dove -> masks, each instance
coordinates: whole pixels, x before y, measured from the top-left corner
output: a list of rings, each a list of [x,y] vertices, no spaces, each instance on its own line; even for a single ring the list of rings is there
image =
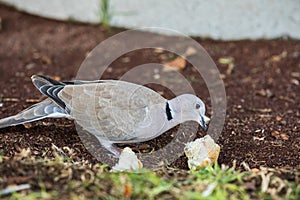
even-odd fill
[[[85,81],[77,80],[65,82],[60,82],[45,76],[39,75],[33,75],[31,78],[33,83],[38,90],[49,98],[41,102],[37,103],[13,116],[7,117],[0,120],[0,128],[14,126],[47,118],[68,118],[73,120],[84,130],[94,135],[105,148],[118,158],[120,155],[120,150],[113,144],[122,143],[134,143],[147,141],[157,137],[173,127],[186,121],[197,121],[203,129],[206,130],[209,119],[205,114],[205,105],[201,99],[194,95],[190,94],[183,94],[169,100],[163,97],[155,91],[147,87],[129,82],[118,80],[107,80]]]

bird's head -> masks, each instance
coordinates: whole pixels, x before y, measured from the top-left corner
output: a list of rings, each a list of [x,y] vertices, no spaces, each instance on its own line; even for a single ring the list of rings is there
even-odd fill
[[[205,115],[205,105],[201,99],[194,95],[190,94],[183,94],[169,101],[170,103],[170,108],[173,113],[174,117],[174,119],[178,120],[181,123],[187,121],[195,121],[199,123],[201,127],[205,130],[207,129],[207,123],[208,123],[210,119],[206,116]]]

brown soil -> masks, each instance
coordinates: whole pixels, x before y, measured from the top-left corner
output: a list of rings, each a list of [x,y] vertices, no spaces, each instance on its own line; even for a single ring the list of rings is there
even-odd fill
[[[300,42],[288,39],[227,42],[196,39],[207,50],[225,76],[224,80],[227,97],[227,113],[225,125],[221,136],[218,141],[221,147],[221,151],[218,163],[230,165],[236,159],[238,166],[244,161],[252,168],[261,166],[276,167],[287,167],[300,168],[300,107],[299,103],[300,85]],[[0,118],[15,114],[25,108],[40,100],[42,96],[33,86],[30,79],[32,74],[42,74],[63,80],[70,80],[75,77],[78,68],[88,52],[105,39],[121,30],[115,30],[108,31],[98,26],[61,22],[44,19],[18,12],[13,9],[0,5],[0,16],[2,20],[2,29],[0,33],[0,102],[4,105],[0,106]],[[75,150],[84,159],[94,163],[98,162],[83,146],[72,121],[57,119],[49,119],[26,126],[11,127],[0,130],[0,149],[5,156],[12,156],[22,148],[30,148],[37,157],[41,156],[51,150],[52,143],[59,147],[67,146]],[[162,58],[170,56],[168,52],[163,52],[158,55],[149,50],[132,52],[124,56],[130,59],[118,59],[113,65],[123,67],[105,74],[104,78],[116,78],[133,66],[144,63],[155,62],[161,62]],[[145,148],[156,148],[165,144],[172,133],[176,131],[176,127],[157,139],[144,144],[132,145],[141,151]],[[197,93],[208,105],[208,112],[210,111],[208,91],[201,91],[191,66],[187,66],[182,72],[185,76],[196,79],[193,84]],[[217,62],[222,57],[234,57],[234,68],[232,72],[227,74],[228,66]],[[185,156],[176,161],[171,165],[181,168],[187,168]],[[170,97],[167,90],[156,86],[152,87],[163,92],[165,96]],[[199,127],[199,135],[205,135]]]

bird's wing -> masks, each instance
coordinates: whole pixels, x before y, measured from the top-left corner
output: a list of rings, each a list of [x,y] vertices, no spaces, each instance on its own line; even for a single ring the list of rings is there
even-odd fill
[[[122,141],[135,140],[138,135],[137,130],[139,130],[141,124],[145,123],[149,116],[151,106],[158,104],[163,104],[167,101],[163,97],[154,91],[146,87],[127,82],[110,80],[96,83],[85,84],[67,85],[58,93],[58,97],[64,102],[70,111],[70,114],[81,127],[99,137],[111,141]]]

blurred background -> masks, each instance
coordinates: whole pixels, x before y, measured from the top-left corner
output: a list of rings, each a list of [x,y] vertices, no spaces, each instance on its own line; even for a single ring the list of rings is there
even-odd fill
[[[36,15],[54,19],[92,23],[97,23],[101,22],[108,25],[127,28],[150,27],[160,27],[173,29],[188,35],[193,36],[206,37],[214,39],[230,40],[247,39],[256,39],[263,38],[268,39],[282,37],[300,38],[300,2],[296,0],[280,1],[282,0],[236,0],[232,1],[214,0],[209,1],[201,0],[191,0],[187,2],[183,2],[180,0],[167,0],[163,1],[155,0],[142,1],[136,0],[91,0],[87,1],[83,0],[53,0],[50,2],[46,0],[0,0],[0,2],[13,6],[20,10]]]

